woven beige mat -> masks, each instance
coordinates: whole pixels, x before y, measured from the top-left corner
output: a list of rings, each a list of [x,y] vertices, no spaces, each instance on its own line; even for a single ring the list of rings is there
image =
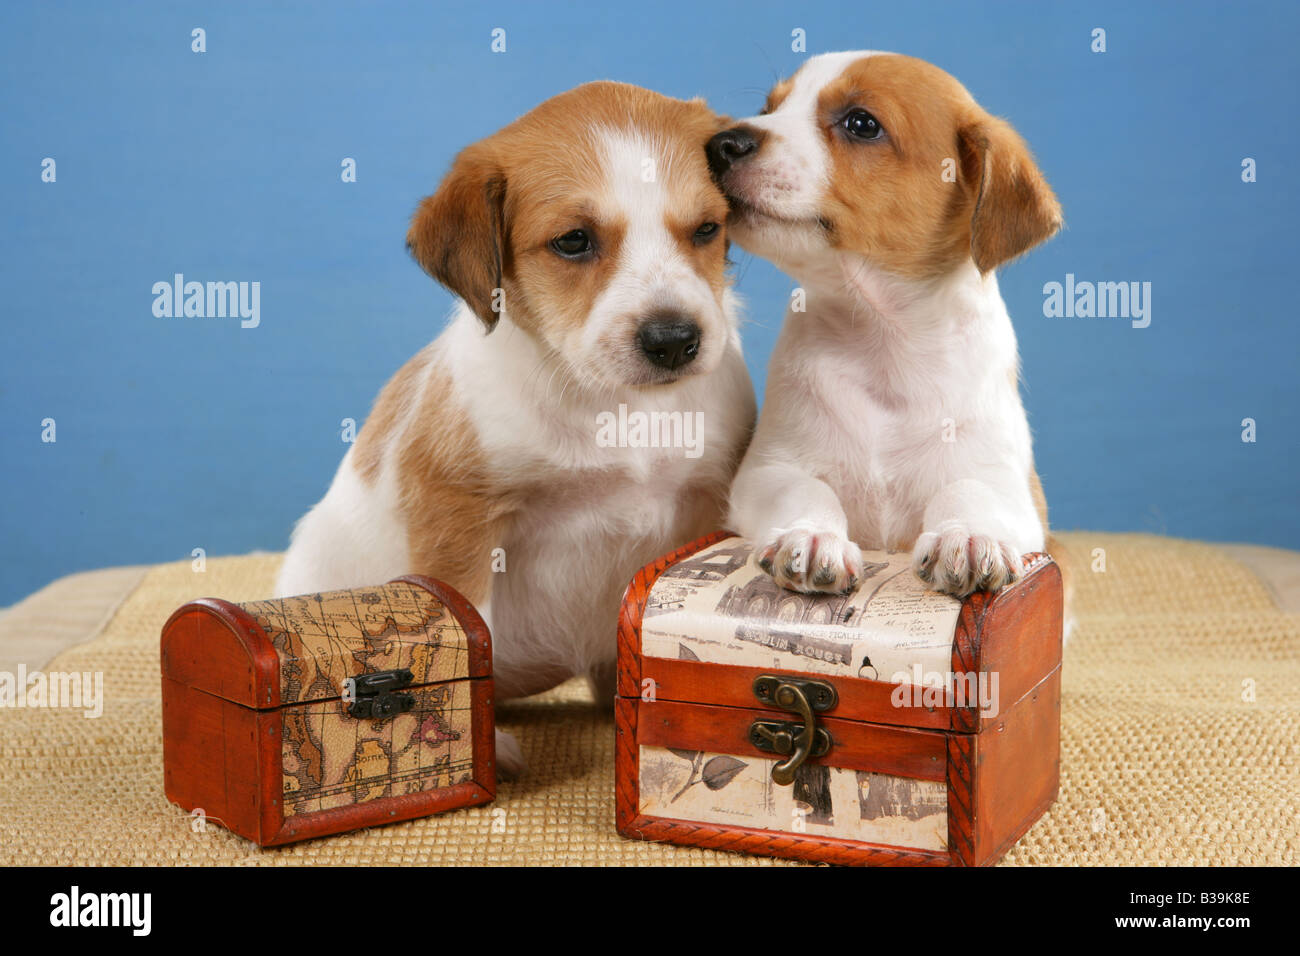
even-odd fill
[[[75,573],[60,578],[11,607],[0,611],[0,671],[15,673],[21,663],[29,669],[42,667],[61,651],[98,635],[125,598],[133,591],[150,569],[146,566],[127,566]]]
[[[1062,782],[1059,800],[1006,857],[1007,864],[1296,864],[1298,855],[1296,802],[1300,786],[1300,615],[1283,613],[1255,574],[1214,546],[1148,536],[1075,533],[1061,535],[1076,569],[1076,626],[1064,663]],[[265,597],[280,559],[262,555],[208,560],[206,573],[194,574],[188,561],[152,568],[94,640],[61,653],[46,670],[103,672],[105,701],[98,719],[67,709],[0,710],[0,864],[540,864],[768,865],[776,860],[622,840],[613,830],[613,719],[594,707],[578,683],[513,705],[503,713],[500,726],[518,735],[531,766],[525,779],[502,785],[495,804],[265,852],[212,824],[195,833],[188,816],[165,800],[162,790],[158,656],[158,631],[171,610],[190,598],[214,594],[237,602]]]

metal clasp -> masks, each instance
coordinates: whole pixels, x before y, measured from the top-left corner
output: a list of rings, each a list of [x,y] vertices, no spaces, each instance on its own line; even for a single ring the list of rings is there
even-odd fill
[[[801,718],[801,722],[757,720],[751,725],[749,737],[752,744],[762,751],[789,755],[787,759],[774,765],[771,780],[780,785],[792,785],[797,769],[810,757],[822,757],[831,750],[832,741],[829,732],[816,725],[815,714],[833,709],[838,704],[838,695],[832,684],[817,680],[763,675],[754,679],[753,692],[761,703],[793,712]]]
[[[415,699],[413,695],[393,692],[409,686],[413,679],[413,673],[406,668],[360,675],[349,679],[352,700],[347,709],[348,715],[360,719],[384,719],[409,711],[414,707]]]

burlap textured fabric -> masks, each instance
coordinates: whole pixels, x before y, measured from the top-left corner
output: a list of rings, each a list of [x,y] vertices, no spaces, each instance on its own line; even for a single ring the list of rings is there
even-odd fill
[[[1076,630],[1066,649],[1063,678],[1062,779],[1060,799],[1005,858],[1004,865],[1179,864],[1295,864],[1298,858],[1297,797],[1300,787],[1300,615],[1284,613],[1252,571],[1212,545],[1149,536],[1078,533],[1061,535],[1076,573]],[[216,595],[238,602],[266,597],[278,564],[278,555],[208,559],[206,573],[196,574],[188,561],[152,568],[92,641],[62,652],[46,671],[103,671],[106,699],[99,719],[68,709],[0,710],[0,864],[399,864],[782,865],[776,860],[622,840],[613,829],[613,717],[594,706],[577,682],[509,707],[499,724],[519,737],[531,766],[524,780],[502,784],[495,804],[265,851],[211,824],[203,827],[166,801],[162,789],[158,645],[160,626],[176,606],[197,596]]]

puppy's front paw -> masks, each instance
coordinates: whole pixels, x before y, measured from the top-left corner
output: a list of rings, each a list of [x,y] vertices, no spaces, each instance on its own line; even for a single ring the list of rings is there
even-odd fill
[[[918,537],[913,554],[913,568],[920,579],[936,590],[963,598],[977,590],[994,591],[1016,580],[1020,575],[1022,564],[1020,551],[992,536],[972,533],[963,525],[939,533],[927,532]]]
[[[495,733],[495,749],[497,769],[497,776],[506,780],[516,779],[525,773],[527,769],[527,764],[517,740],[510,734],[498,729]]]
[[[780,585],[792,590],[808,593],[844,593],[856,587],[863,574],[863,560],[859,546],[834,532],[819,532],[795,528],[776,531],[773,539],[758,552],[758,565]]]

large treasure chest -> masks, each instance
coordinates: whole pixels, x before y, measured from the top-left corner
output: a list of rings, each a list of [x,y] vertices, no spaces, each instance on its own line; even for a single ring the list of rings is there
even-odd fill
[[[908,553],[865,552],[866,575],[847,595],[805,595],[782,589],[754,563],[749,542],[719,531],[643,568],[628,588],[619,624],[616,772],[617,827],[627,837],[835,863],[985,865],[996,861],[1051,805],[1058,791],[1062,590],[1059,570],[1047,555],[1027,555],[1021,579],[995,593],[976,593],[963,602],[927,589],[913,574]]]

